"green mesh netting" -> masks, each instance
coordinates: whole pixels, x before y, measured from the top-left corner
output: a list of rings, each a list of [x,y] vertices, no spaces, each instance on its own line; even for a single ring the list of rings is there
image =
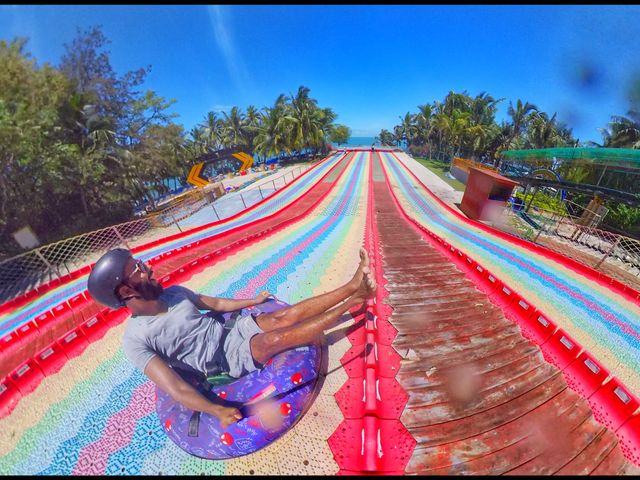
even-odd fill
[[[513,160],[530,160],[553,159],[553,157],[564,160],[569,160],[576,163],[601,164],[640,168],[640,150],[633,149],[613,148],[547,148],[545,149],[513,150],[502,152],[502,156],[506,159]]]

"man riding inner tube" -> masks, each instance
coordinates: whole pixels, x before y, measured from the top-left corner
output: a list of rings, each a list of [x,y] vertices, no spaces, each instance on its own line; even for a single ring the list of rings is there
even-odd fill
[[[365,249],[360,249],[360,263],[356,272],[349,282],[334,290],[271,313],[261,313],[256,316],[248,315],[235,319],[234,325],[228,329],[213,315],[203,314],[200,310],[222,313],[235,311],[260,304],[270,296],[270,292],[264,291],[250,299],[234,299],[206,296],[177,285],[165,288],[153,278],[153,270],[142,261],[133,258],[130,250],[119,248],[105,253],[95,264],[88,278],[88,289],[95,301],[112,308],[128,307],[132,312],[123,337],[123,349],[128,359],[159,387],[176,401],[192,411],[204,412],[217,417],[223,429],[243,418],[240,409],[211,402],[195,388],[184,380],[171,367],[204,374],[210,376],[225,370],[231,377],[238,378],[258,369],[280,352],[318,342],[324,334],[324,330],[331,328],[342,315],[375,295],[376,284],[369,268],[369,259]]]

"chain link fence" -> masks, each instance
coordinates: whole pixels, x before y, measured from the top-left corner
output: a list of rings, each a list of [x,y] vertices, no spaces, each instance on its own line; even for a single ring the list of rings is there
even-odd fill
[[[528,211],[515,209],[511,205],[505,210],[502,220],[494,224],[495,227],[519,237],[544,246],[602,272],[635,289],[640,290],[640,240],[599,228],[604,217],[600,211],[589,209],[565,200],[564,206],[581,215],[573,215],[568,212],[559,212],[531,205]]]
[[[213,215],[202,216],[210,221],[225,219],[260,201],[286,185],[311,167],[310,163],[293,169],[267,182],[259,182],[262,177],[238,186],[242,188],[253,182],[262,183],[255,194],[233,193],[227,199],[223,188],[215,188],[215,184],[201,189],[194,189],[182,194],[162,210],[148,214],[140,218],[62,240],[42,246],[0,262],[0,304],[11,300],[37,287],[53,280],[60,279],[74,271],[94,262],[110,249],[118,247],[130,248],[183,231],[196,225],[181,226],[180,222],[185,220],[207,207],[212,208]]]

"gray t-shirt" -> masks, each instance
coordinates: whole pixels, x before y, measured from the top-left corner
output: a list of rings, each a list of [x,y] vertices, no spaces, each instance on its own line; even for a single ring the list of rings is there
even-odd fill
[[[154,316],[132,316],[128,321],[122,341],[125,354],[132,363],[143,372],[150,360],[157,355],[172,366],[203,373],[216,374],[222,351],[220,343],[223,332],[223,324],[211,317],[200,312],[195,306],[198,296],[192,291],[184,287],[175,285],[165,289],[159,298],[168,304],[168,311]]]

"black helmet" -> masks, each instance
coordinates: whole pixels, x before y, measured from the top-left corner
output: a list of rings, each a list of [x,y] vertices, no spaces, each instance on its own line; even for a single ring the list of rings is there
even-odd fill
[[[121,284],[124,279],[124,271],[127,261],[132,257],[132,253],[128,249],[120,248],[116,248],[103,255],[95,264],[88,278],[88,290],[92,297],[98,302],[114,309],[124,306],[124,304],[118,297],[115,292],[116,288]]]

